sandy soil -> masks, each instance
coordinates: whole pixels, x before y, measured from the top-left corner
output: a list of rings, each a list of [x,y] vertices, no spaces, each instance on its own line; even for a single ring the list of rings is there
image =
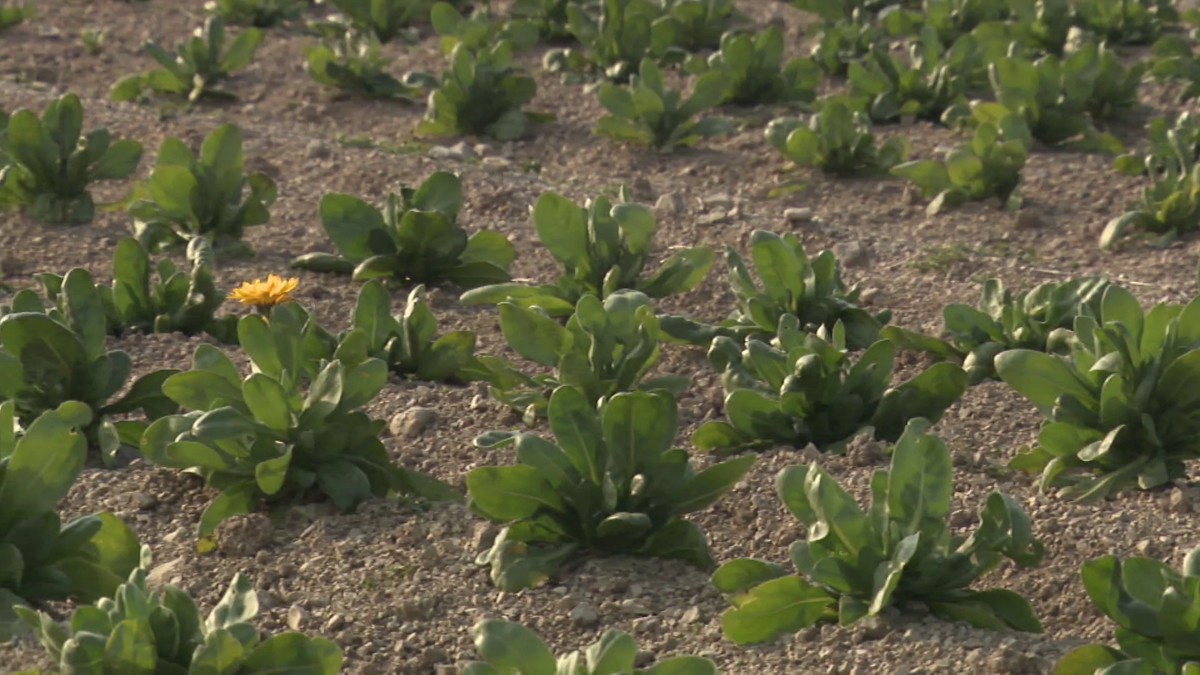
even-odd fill
[[[220,122],[240,124],[252,166],[275,177],[282,193],[269,224],[248,232],[256,257],[224,263],[216,275],[224,288],[269,273],[285,273],[293,255],[331,249],[320,228],[316,206],[325,191],[344,191],[377,201],[400,181],[417,182],[437,168],[461,172],[466,191],[465,226],[505,232],[520,250],[513,274],[548,281],[558,272],[527,221],[528,208],[542,191],[556,191],[579,201],[627,182],[650,204],[666,192],[683,196],[684,211],[660,214],[659,246],[726,244],[744,247],[753,228],[795,231],[811,251],[857,241],[872,254],[845,274],[866,289],[872,305],[894,309],[898,325],[937,332],[944,303],[976,300],[982,280],[996,275],[1012,288],[1083,274],[1105,274],[1129,286],[1145,303],[1189,298],[1194,292],[1197,242],[1188,238],[1163,251],[1132,244],[1112,254],[1097,250],[1098,231],[1135,196],[1141,181],[1116,174],[1105,156],[1035,151],[1024,173],[1029,227],[1017,228],[1015,215],[976,203],[930,218],[895,179],[831,180],[811,171],[785,172],[785,162],[761,137],[769,111],[723,110],[742,124],[739,134],[666,156],[600,139],[590,131],[601,111],[595,97],[540,71],[541,47],[519,57],[536,75],[540,92],[529,108],[557,116],[526,140],[487,147],[491,162],[430,159],[429,143],[451,145],[461,139],[417,139],[412,132],[425,107],[335,98],[303,73],[303,48],[313,37],[273,29],[252,64],[229,84],[240,100],[191,110],[109,103],[106,90],[120,76],[151,67],[140,46],[147,37],[173,45],[202,21],[201,3],[155,0],[147,3],[42,1],[38,17],[0,36],[0,107],[41,107],[52,97],[71,90],[85,99],[86,123],[143,141],[148,156],[134,178],[145,178],[159,142],[171,135],[196,143]],[[62,507],[68,515],[111,509],[127,520],[154,552],[160,575],[189,589],[206,608],[216,601],[235,571],[253,574],[264,609],[257,623],[270,631],[292,626],[334,639],[346,649],[346,673],[450,673],[473,654],[468,628],[482,617],[513,618],[537,630],[557,649],[582,648],[611,626],[635,633],[647,660],[688,652],[710,656],[726,673],[1044,673],[1073,645],[1111,638],[1111,625],[1091,606],[1077,577],[1081,562],[1105,554],[1149,554],[1176,563],[1198,542],[1193,505],[1200,497],[1184,485],[1184,509],[1166,509],[1167,492],[1130,494],[1100,505],[1075,506],[1038,493],[1033,479],[1004,468],[1009,459],[1033,438],[1040,419],[1032,408],[1002,384],[973,387],[935,429],[951,446],[957,469],[955,527],[974,527],[976,507],[992,489],[1007,491],[1023,503],[1050,552],[1040,568],[1024,570],[1006,563],[985,581],[1025,593],[1046,625],[1045,635],[1001,634],[907,614],[851,629],[823,626],[745,649],[721,638],[718,615],[727,607],[704,573],[680,563],[617,557],[589,562],[532,591],[498,593],[473,561],[483,525],[458,505],[419,510],[401,501],[377,501],[346,517],[308,508],[274,521],[250,517],[225,534],[233,544],[205,556],[194,552],[194,523],[211,496],[196,479],[136,461],[118,470],[87,469]],[[471,389],[393,380],[370,408],[384,420],[418,405],[437,411],[436,423],[420,437],[386,439],[397,460],[460,486],[471,467],[512,461],[511,450],[479,450],[470,443],[477,433],[513,424],[509,412]],[[696,518],[708,534],[717,560],[753,555],[786,562],[788,544],[804,534],[773,496],[773,474],[802,459],[794,450],[766,451],[737,490]],[[113,246],[128,232],[124,213],[101,213],[91,227],[42,227],[12,212],[0,214],[0,257],[11,289],[31,285],[33,273],[87,267],[100,279],[108,279]],[[721,416],[719,382],[698,349],[667,346],[662,370],[693,376],[695,385],[682,399],[680,443],[705,419]],[[358,286],[348,279],[301,273],[298,296],[333,330],[345,328]],[[433,303],[443,330],[474,329],[484,352],[506,353],[492,309],[462,306],[453,291],[438,291]],[[112,342],[132,355],[136,374],[163,367],[186,367],[198,339],[151,335]],[[661,304],[663,310],[721,319],[732,306],[721,261],[699,289]],[[394,72],[441,67],[435,38],[417,45],[388,44]],[[823,463],[836,479],[863,499],[875,459],[828,457]],[[799,50],[802,16],[783,4],[746,0],[738,4],[760,25],[781,17]],[[914,156],[927,157],[954,137],[948,130],[922,124],[880,130],[911,136]],[[0,645],[0,673],[49,664],[33,641]],[[82,29],[107,29],[103,52],[88,56],[78,41]],[[798,179],[808,186],[781,199],[767,196],[777,182]],[[731,216],[704,219],[719,194],[737,204]],[[812,209],[813,222],[786,223],[782,212],[792,206]],[[130,186],[125,181],[99,185],[98,200],[116,198]],[[596,612],[596,622],[574,622],[570,611],[584,603]],[[1164,94],[1147,88],[1147,107],[1163,109]],[[1132,143],[1140,140],[1136,126],[1116,130]]]

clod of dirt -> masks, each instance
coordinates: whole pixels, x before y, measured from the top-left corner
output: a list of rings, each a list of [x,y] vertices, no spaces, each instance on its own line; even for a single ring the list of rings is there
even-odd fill
[[[388,428],[394,436],[401,438],[415,438],[423,434],[435,424],[438,418],[436,411],[422,407],[414,407],[393,416]]]

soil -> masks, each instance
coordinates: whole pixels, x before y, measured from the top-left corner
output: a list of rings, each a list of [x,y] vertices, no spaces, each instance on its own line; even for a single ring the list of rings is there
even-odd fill
[[[480,146],[481,160],[433,159],[427,149],[464,140],[418,138],[412,134],[425,106],[334,97],[303,72],[303,49],[314,37],[273,28],[252,63],[228,84],[239,100],[193,108],[111,103],[106,91],[118,78],[153,66],[140,47],[147,38],[171,45],[189,35],[203,17],[200,2],[77,2],[42,0],[37,17],[0,35],[0,108],[42,108],[49,99],[71,90],[84,98],[86,123],[144,143],[147,155],[133,179],[95,185],[97,201],[114,200],[149,173],[156,147],[170,135],[195,145],[216,125],[230,121],[242,127],[250,166],[274,176],[281,190],[269,224],[247,231],[253,258],[223,261],[216,275],[223,288],[272,273],[289,275],[288,261],[304,252],[333,250],[320,228],[316,203],[326,191],[350,192],[377,203],[400,182],[417,183],[435,169],[460,171],[466,192],[465,226],[503,231],[520,250],[513,276],[551,281],[558,272],[528,223],[528,207],[546,190],[581,201],[625,182],[648,204],[673,192],[685,207],[660,211],[657,246],[728,245],[744,249],[754,228],[796,233],[810,250],[863,248],[867,253],[844,271],[874,306],[894,309],[896,325],[937,333],[944,303],[975,300],[989,276],[1015,288],[1087,274],[1103,274],[1128,286],[1145,303],[1186,300],[1195,292],[1197,241],[1189,238],[1159,250],[1135,242],[1109,254],[1097,248],[1098,231],[1140,191],[1143,180],[1119,175],[1104,156],[1036,150],[1025,169],[1025,216],[974,203],[933,217],[893,179],[836,180],[793,168],[763,140],[762,128],[777,110],[726,110],[741,126],[738,134],[667,155],[617,144],[591,133],[601,110],[594,94],[539,70],[543,47],[518,56],[537,78],[539,94],[528,108],[556,116],[519,142]],[[345,673],[451,673],[474,653],[468,629],[484,616],[523,621],[560,652],[585,647],[611,626],[634,633],[645,662],[687,652],[711,657],[725,673],[1048,673],[1061,654],[1086,641],[1110,641],[1113,625],[1093,608],[1078,578],[1081,562],[1106,554],[1156,556],[1176,566],[1197,541],[1198,494],[1184,482],[1165,491],[1128,494],[1098,505],[1077,506],[1038,492],[1034,479],[1004,467],[1032,439],[1041,420],[1031,406],[1000,383],[972,387],[936,427],[956,457],[954,527],[973,528],[976,508],[996,489],[1021,501],[1049,552],[1042,565],[1028,570],[1006,563],[980,583],[1014,589],[1030,599],[1046,627],[1043,635],[991,632],[921,616],[893,613],[850,629],[825,624],[762,645],[739,647],[722,638],[718,618],[727,605],[708,582],[708,573],[679,562],[614,557],[589,561],[530,591],[498,593],[474,559],[488,527],[456,504],[419,508],[404,500],[378,500],[347,516],[309,505],[272,520],[260,514],[223,525],[219,550],[197,554],[193,528],[212,494],[195,478],[136,460],[116,470],[88,468],[61,507],[66,516],[112,509],[154,550],[157,578],[179,584],[210,608],[239,570],[254,576],[263,610],[257,625],[272,632],[291,627],[334,639],[345,649]],[[396,460],[462,487],[465,473],[476,466],[512,463],[511,449],[481,450],[471,444],[477,433],[513,426],[513,414],[475,389],[393,380],[369,408],[384,420],[420,406],[437,412],[433,425],[418,437],[385,440]],[[812,459],[781,447],[763,454],[745,480],[715,506],[695,516],[719,561],[748,555],[786,562],[788,545],[804,533],[774,496],[773,477],[782,467]],[[87,267],[100,281],[109,278],[113,247],[129,230],[125,213],[105,211],[88,227],[41,226],[14,212],[0,213],[0,258],[9,291],[33,285],[33,273]],[[694,387],[681,397],[681,448],[699,423],[721,415],[719,379],[706,365],[703,349],[666,345],[660,369],[694,377]],[[301,272],[297,297],[333,331],[346,328],[358,285],[347,278]],[[461,305],[454,289],[438,289],[431,299],[443,330],[473,329],[482,352],[509,354],[492,309]],[[199,338],[159,334],[111,341],[133,357],[136,375],[163,367],[187,368]],[[733,308],[721,261],[698,290],[663,301],[662,310],[718,321]],[[870,473],[884,460],[860,454],[819,459],[835,479],[865,501]],[[441,69],[437,40],[426,30],[420,44],[387,44],[395,72]],[[805,18],[783,3],[743,0],[737,4],[760,26],[782,20],[798,52]],[[37,643],[26,638],[0,647],[0,672],[51,666]],[[947,129],[920,124],[879,129],[910,136],[915,158],[957,139]],[[105,28],[103,51],[90,56],[79,43],[81,30]],[[1171,111],[1169,92],[1146,87],[1147,114]],[[771,189],[788,180],[804,182],[804,189],[772,198]],[[1118,131],[1128,142],[1141,143],[1140,121]],[[807,222],[786,221],[786,208],[811,209]],[[911,357],[901,377],[923,363]]]

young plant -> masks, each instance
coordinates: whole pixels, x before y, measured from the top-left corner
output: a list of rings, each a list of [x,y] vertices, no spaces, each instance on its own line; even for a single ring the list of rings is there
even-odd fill
[[[94,56],[100,54],[103,49],[108,33],[106,29],[82,29],[80,33],[80,43],[88,54]]]
[[[483,660],[467,662],[461,670],[463,675],[503,675],[516,672],[529,675],[552,675],[557,672],[573,675],[607,675],[621,673],[632,675],[719,675],[716,667],[709,659],[693,656],[677,656],[659,661],[648,669],[636,668],[635,663],[639,650],[633,637],[616,629],[607,629],[599,640],[588,648],[585,655],[576,650],[558,659],[533,631],[518,623],[492,619],[477,622],[472,631],[476,649]]]
[[[790,233],[783,236],[764,230],[755,230],[751,237],[751,255],[763,284],[761,290],[751,276],[741,255],[731,247],[725,248],[731,288],[737,299],[737,308],[730,318],[717,325],[707,325],[679,316],[661,316],[663,331],[675,339],[695,345],[708,346],[716,336],[725,336],[740,341],[753,337],[769,340],[775,335],[782,318],[788,314],[796,317],[803,332],[815,332],[823,327],[829,331],[839,322],[843,324],[849,349],[863,349],[878,340],[880,328],[890,320],[891,312],[886,310],[873,314],[858,306],[859,290],[855,287],[847,288],[841,278],[838,261],[832,252],[824,251],[810,259],[796,235]]]
[[[344,15],[348,24],[358,31],[374,33],[381,43],[386,43],[403,34],[410,25],[427,17],[432,4],[432,0],[328,0],[330,4]]]
[[[529,121],[545,120],[545,116],[525,112],[522,107],[535,97],[537,87],[534,79],[512,63],[511,46],[504,40],[492,47],[473,51],[463,43],[456,46],[450,56],[450,67],[443,71],[439,88],[429,94],[427,112],[424,120],[417,125],[417,133],[437,135],[469,135],[484,136],[501,141],[514,140],[524,135]]]
[[[210,16],[188,41],[177,44],[175,53],[168,52],[156,42],[148,41],[143,47],[163,68],[121,78],[113,85],[110,94],[113,101],[133,101],[146,89],[165,94],[183,96],[192,104],[205,96],[231,98],[232,94],[214,86],[229,77],[231,73],[244,67],[251,61],[265,34],[257,28],[242,29],[226,48],[224,22],[219,16]]]
[[[22,23],[27,19],[32,18],[36,13],[36,0],[9,0],[0,6],[0,31],[6,30]]]
[[[176,673],[180,675],[199,675],[203,673],[236,673],[240,675],[262,675],[285,672],[302,672],[314,675],[336,675],[341,669],[343,654],[335,642],[322,638],[309,638],[298,632],[282,632],[262,641],[258,630],[250,623],[260,608],[251,580],[240,573],[235,576],[225,594],[206,619],[202,619],[197,604],[187,592],[171,584],[151,592],[146,579],[151,562],[149,547],[142,547],[139,567],[128,574],[128,580],[94,605],[75,609],[65,630],[50,615],[21,607],[16,608],[22,620],[35,632],[43,646],[64,673]]]
[[[175,374],[162,383],[162,392],[189,412],[160,418],[147,428],[141,442],[142,454],[155,465],[196,472],[221,492],[202,513],[197,530],[203,546],[220,522],[235,514],[252,512],[261,500],[278,506],[315,494],[327,496],[341,512],[351,512],[362,502],[396,491],[433,498],[447,498],[451,493],[445,485],[416,471],[394,465],[378,436],[387,423],[370,418],[361,408],[373,399],[387,382],[388,364],[367,356],[364,341],[339,350],[334,360],[313,362],[305,345],[311,336],[308,313],[291,302],[272,307],[268,319],[255,313],[241,318],[238,327],[239,342],[251,360],[254,372],[243,380],[233,361],[210,344],[197,347],[191,370]],[[311,377],[307,390],[301,385]]]
[[[474,51],[493,46],[502,40],[508,42],[514,50],[525,50],[537,44],[540,35],[536,23],[519,19],[500,21],[493,18],[486,7],[476,9],[469,17],[465,17],[449,2],[439,1],[433,5],[430,14],[430,19],[435,32],[439,35],[443,53],[450,54],[459,43]]]
[[[490,355],[479,356],[493,397],[523,414],[525,423],[531,426],[546,413],[550,393],[560,385],[569,385],[578,389],[592,405],[619,392],[664,390],[678,397],[690,383],[690,377],[669,375],[644,379],[657,362],[659,355],[659,325],[649,298],[639,291],[619,290],[602,301],[592,294],[581,298],[566,326],[535,308],[525,308],[514,302],[499,303],[501,331],[510,347],[527,360],[553,369],[552,373],[530,376],[509,361]]]
[[[1094,55],[1098,64],[1098,72],[1093,89],[1087,103],[1087,110],[1092,119],[1098,122],[1116,120],[1125,117],[1139,105],[1139,87],[1151,64],[1146,61],[1138,61],[1127,68],[1121,61],[1117,53],[1103,44],[1097,46],[1089,43],[1080,49]]]
[[[1200,406],[1195,383],[1200,374],[1200,297],[1185,306],[1158,304],[1146,314],[1129,290],[1111,284],[1104,293],[1098,317],[1078,316],[1072,333],[1060,338],[1071,350],[1067,358],[1030,350],[1012,350],[995,357],[995,368],[1002,379],[1036,406],[1046,419],[1035,447],[1018,455],[1011,463],[1012,468],[1042,472],[1042,489],[1061,485],[1060,495],[1082,501],[1096,501],[1132,487],[1148,490],[1187,475],[1185,462],[1200,458]]]
[[[1153,60],[1149,71],[1155,80],[1163,83],[1182,82],[1184,86],[1176,95],[1176,100],[1180,103],[1200,97],[1200,60],[1194,55],[1194,40],[1180,35],[1166,35],[1153,44]]]
[[[336,339],[337,348],[348,344],[358,349],[353,341],[366,341],[366,353],[385,362],[391,372],[420,380],[449,382],[459,384],[484,377],[486,373],[475,356],[476,335],[470,331],[456,331],[437,336],[437,320],[424,299],[424,286],[418,286],[410,292],[403,314],[391,316],[391,298],[383,284],[377,280],[370,280],[361,287],[353,314],[351,330]],[[336,353],[336,349],[330,349],[327,358]]]
[[[168,137],[160,146],[155,167],[144,185],[139,186],[137,199],[130,206],[134,235],[148,250],[154,251],[163,245],[180,245],[195,237],[205,237],[218,250],[245,251],[250,248],[241,239],[246,227],[264,224],[269,221],[269,207],[277,198],[277,189],[273,180],[261,171],[244,175],[244,159],[241,131],[236,125],[226,124],[218,127],[203,140],[198,158],[180,138]]]
[[[553,193],[542,193],[532,211],[534,225],[541,243],[562,266],[562,273],[555,284],[530,285],[516,282],[482,287],[463,294],[461,301],[467,304],[494,304],[509,300],[525,307],[537,305],[552,316],[563,317],[572,314],[578,301],[588,294],[604,299],[620,289],[635,289],[654,299],[691,290],[699,284],[715,260],[713,250],[705,245],[679,251],[664,261],[654,274],[642,276],[650,257],[656,225],[653,213],[645,206],[629,202],[627,192],[622,186],[620,203],[614,204],[603,194],[581,206],[563,196]]]
[[[392,60],[381,55],[381,45],[374,33],[352,30],[322,30],[325,36],[319,43],[305,47],[306,71],[312,79],[321,84],[349,92],[356,92],[372,98],[393,98],[411,102],[420,91],[418,87],[403,84],[383,70]]]
[[[406,285],[449,282],[467,289],[511,280],[507,269],[515,257],[515,249],[503,234],[483,229],[470,236],[456,221],[463,202],[462,184],[453,173],[439,171],[432,174],[417,188],[402,183],[398,192],[390,193],[383,212],[361,199],[348,194],[327,193],[320,202],[320,214],[324,230],[341,255],[311,252],[292,261],[294,267],[321,272],[351,273],[356,281],[379,278],[390,279]]]
[[[1109,222],[1101,234],[1100,247],[1108,250],[1133,231],[1156,235],[1155,245],[1167,246],[1180,234],[1195,230],[1200,224],[1200,164],[1196,159],[1194,140],[1183,133],[1169,132],[1166,141],[1171,146],[1169,151],[1160,147],[1144,160],[1144,171],[1149,174],[1151,185],[1143,189],[1141,198],[1131,204],[1125,213]],[[1122,170],[1129,173],[1127,164]]]
[[[874,122],[884,123],[901,121],[905,117],[935,121],[939,120],[944,111],[963,100],[966,87],[965,77],[960,70],[941,58],[941,44],[934,35],[927,34],[911,47],[911,65],[903,59],[892,55],[881,45],[874,45],[865,58],[851,63],[848,70],[850,89],[847,99],[853,106],[866,112]]]
[[[850,110],[842,102],[832,101],[822,107],[819,113],[810,117],[807,126],[800,118],[787,117],[775,119],[766,128],[765,137],[772,146],[795,164],[818,167],[826,173],[838,176],[851,176],[886,172],[907,158],[909,150],[908,139],[902,136],[893,136],[877,148],[869,117],[864,113]]]
[[[177,407],[161,392],[161,383],[177,371],[168,369],[154,371],[137,378],[122,397],[109,400],[125,388],[132,370],[130,356],[122,350],[106,351],[105,344],[108,324],[103,300],[89,273],[76,267],[63,278],[61,292],[65,298],[64,312],[56,317],[22,307],[0,319],[0,400],[14,400],[18,417],[24,425],[67,401],[77,401],[89,406],[91,421],[82,428],[89,446],[98,450],[105,463],[110,465],[120,444],[136,445],[146,423],[134,420],[114,421],[114,417],[140,410],[151,420],[173,413]]]
[[[73,598],[87,603],[112,594],[138,561],[138,539],[121,520],[107,512],[79,517],[62,524],[54,506],[67,495],[86,462],[87,442],[80,431],[91,424],[94,416],[86,404],[68,400],[36,417],[21,436],[15,434],[16,403],[9,401],[0,404],[0,548],[5,554],[0,564],[0,641],[7,641],[22,628],[12,607]]]
[[[736,10],[731,0],[661,0],[666,14],[675,20],[676,26],[674,45],[690,52],[718,48],[724,36],[735,21],[746,19],[744,15]]]
[[[1021,171],[1024,167],[1031,140],[1029,129],[1022,118],[1003,109],[1004,115],[996,122],[983,122],[976,127],[971,142],[947,151],[944,160],[914,160],[893,167],[890,172],[913,183],[928,198],[932,198],[926,210],[931,215],[969,201],[982,201],[995,197],[1001,207],[1015,210],[1020,207]]]
[[[309,0],[211,0],[204,5],[206,10],[232,25],[247,25],[259,28],[268,28],[287,21],[296,21],[302,17],[309,4]]]
[[[881,29],[875,22],[862,19],[856,9],[852,18],[829,21],[823,24],[815,36],[815,44],[810,53],[815,62],[827,76],[843,76],[847,75],[850,64],[869,54],[872,46],[883,41],[884,37]]]
[[[714,117],[691,121],[696,114],[717,106],[723,101],[732,83],[728,76],[722,71],[709,72],[697,78],[690,95],[686,99],[679,90],[666,89],[662,73],[652,59],[643,59],[638,74],[632,75],[627,86],[605,83],[599,88],[599,101],[609,113],[601,117],[595,130],[599,134],[618,140],[647,145],[662,151],[671,151],[677,146],[689,146],[704,138],[733,133],[733,126],[726,120]]]
[[[871,482],[871,504],[867,512],[817,464],[787,467],[778,474],[775,487],[783,504],[808,530],[807,540],[792,543],[791,558],[800,575],[788,575],[781,565],[757,559],[737,559],[721,565],[712,580],[734,606],[721,616],[724,635],[738,644],[761,642],[830,619],[846,627],[867,616],[877,616],[890,606],[923,602],[934,615],[949,621],[964,621],[980,628],[1042,632],[1042,627],[1027,599],[1008,589],[971,590],[969,586],[1007,558],[1024,567],[1038,565],[1046,549],[1032,534],[1030,521],[1016,500],[1000,492],[991,493],[979,511],[980,526],[968,537],[952,534],[950,524],[953,466],[948,448],[937,436],[925,434],[929,421],[917,419],[910,421],[893,449],[890,470],[875,470]]]
[[[1155,116],[1146,126],[1148,148],[1145,154],[1129,152],[1114,159],[1114,169],[1127,175],[1156,175],[1166,170],[1167,165],[1173,162],[1180,167],[1194,162],[1196,157],[1200,155],[1200,118],[1187,111],[1179,114],[1172,126],[1165,117]]]
[[[1200,607],[1200,547],[1188,552],[1179,571],[1155,559],[1144,557],[1129,558],[1124,563],[1111,554],[1082,563],[1081,574],[1084,586],[1095,607],[1118,625],[1114,632],[1119,649],[1097,643],[1080,647],[1067,654],[1056,666],[1054,675],[1093,675],[1097,673],[1158,673],[1193,675],[1200,667],[1200,620],[1196,609]]]
[[[567,10],[569,6],[580,4],[581,0],[514,0],[509,9],[510,14],[515,18],[533,24],[541,37],[550,42],[575,41],[569,30]]]
[[[772,26],[756,37],[742,33],[728,33],[720,40],[720,50],[705,60],[698,57],[689,62],[689,69],[695,74],[711,71],[723,72],[730,83],[723,102],[746,106],[779,103],[809,103],[816,99],[816,89],[822,81],[821,70],[812,58],[802,57],[794,58],[784,63],[784,38],[782,30],[777,26]]]
[[[926,352],[936,358],[960,363],[969,376],[971,386],[987,379],[997,379],[994,362],[997,355],[1011,349],[1028,349],[1045,352],[1052,347],[1051,338],[1059,329],[1070,329],[1078,316],[1099,316],[1101,300],[1109,282],[1100,277],[1083,277],[1060,283],[1048,282],[1015,295],[996,278],[986,282],[977,308],[962,303],[951,303],[943,309],[943,324],[949,337],[945,340],[892,326],[885,327],[880,334],[902,348]]]
[[[661,4],[647,0],[601,0],[599,16],[595,18],[583,7],[574,3],[567,4],[568,32],[586,48],[586,56],[571,49],[553,50],[545,55],[544,63],[548,70],[590,71],[599,73],[612,82],[624,83],[637,73],[641,63],[647,59],[677,62],[684,60],[685,52],[676,46],[680,28],[676,19],[664,12]]]
[[[884,339],[870,346],[851,364],[842,327],[835,326],[827,342],[825,330],[818,335],[802,333],[794,316],[784,315],[773,346],[758,340],[749,341],[744,349],[727,337],[715,337],[708,353],[709,362],[722,374],[727,422],[711,421],[700,426],[691,438],[697,448],[727,454],[749,449],[763,449],[786,444],[800,449],[811,443],[821,450],[842,451],[847,443],[862,432],[877,440],[895,442],[909,420],[920,417],[936,422],[948,407],[961,397],[967,386],[967,375],[959,366],[949,363],[936,364],[898,387],[890,387],[896,346]]]
[[[40,119],[30,110],[18,110],[9,117],[0,136],[0,206],[11,204],[23,207],[29,216],[40,221],[70,225],[90,223],[96,208],[87,184],[93,181],[123,179],[135,172],[142,155],[142,144],[132,140],[111,141],[108,129],[101,127],[82,133],[83,109],[79,98],[72,92],[47,104]]]
[[[1105,40],[1117,44],[1148,44],[1157,39],[1162,32],[1164,22],[1178,21],[1179,15],[1170,0],[1081,0],[1074,5],[1074,15],[1076,24],[1095,33]]]
[[[510,592],[534,586],[551,575],[571,557],[619,554],[680,559],[703,569],[715,566],[703,531],[683,516],[711,505],[742,478],[755,459],[750,455],[717,464],[696,473],[683,449],[671,449],[678,425],[678,411],[674,396],[666,392],[621,393],[604,400],[599,410],[580,390],[565,385],[554,392],[549,401],[549,421],[556,443],[530,433],[492,432],[477,439],[475,444],[492,447],[515,444],[518,465],[475,468],[466,475],[471,510],[494,522],[506,524],[490,550],[479,555],[477,563],[491,566],[491,579],[499,589]]]

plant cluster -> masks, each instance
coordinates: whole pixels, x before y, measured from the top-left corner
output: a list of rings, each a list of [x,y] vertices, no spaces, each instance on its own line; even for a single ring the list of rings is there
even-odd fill
[[[663,6],[651,0],[600,0],[600,10],[595,17],[583,7],[570,1],[566,6],[567,30],[585,49],[585,53],[569,49],[552,50],[545,55],[544,64],[550,71],[596,73],[613,82],[626,83],[647,59],[671,63],[683,61],[687,53],[677,46],[681,28],[676,18],[663,10]],[[693,2],[679,3],[691,6]]]
[[[373,98],[392,98],[411,102],[420,92],[420,87],[403,83],[383,70],[392,61],[381,54],[381,43],[374,33],[326,26],[317,27],[324,36],[320,42],[305,48],[305,69],[311,78],[321,84],[337,88],[342,91],[355,92]]]
[[[451,54],[456,46],[462,43],[472,50],[478,50],[495,45],[501,41],[505,41],[516,51],[527,49],[537,44],[540,35],[537,25],[531,21],[517,19],[505,21],[494,20],[487,8],[478,8],[466,17],[449,2],[439,1],[433,5],[430,14],[430,20],[435,31],[441,38],[441,46],[444,53]]]
[[[714,116],[692,121],[694,116],[718,105],[723,101],[732,84],[731,80],[723,71],[712,71],[697,77],[690,94],[685,98],[680,91],[666,88],[661,70],[651,59],[643,59],[638,74],[631,75],[629,85],[602,84],[599,90],[599,101],[608,113],[601,117],[596,128],[596,133],[615,139],[649,146],[658,150],[670,151],[679,146],[689,146],[706,137],[733,133],[733,127],[728,121]]]
[[[1148,173],[1152,184],[1143,189],[1141,198],[1130,204],[1126,212],[1110,221],[1101,233],[1100,247],[1108,249],[1133,231],[1156,235],[1156,243],[1161,246],[1169,245],[1179,234],[1193,230],[1200,226],[1200,165],[1197,161],[1196,143],[1200,137],[1200,127],[1185,113],[1177,121],[1176,128],[1166,129],[1164,121],[1157,125],[1151,123],[1151,146],[1148,156],[1127,155],[1118,158],[1118,169],[1125,173]]]
[[[507,269],[515,257],[515,249],[503,234],[483,229],[469,236],[457,221],[463,202],[462,183],[456,174],[440,171],[430,175],[417,187],[402,183],[398,192],[390,193],[382,212],[356,196],[339,193],[327,193],[321,198],[320,213],[323,229],[340,254],[311,253],[299,257],[292,262],[293,267],[321,272],[350,273],[355,280],[386,279],[407,285],[449,283],[468,289],[511,280]]]
[[[1030,521],[1016,500],[998,491],[990,494],[979,511],[980,525],[969,537],[951,534],[950,524],[953,468],[949,451],[939,437],[927,434],[928,420],[912,419],[893,448],[890,469],[875,471],[871,481],[871,505],[866,511],[817,464],[789,467],[777,474],[776,489],[783,504],[807,529],[807,539],[793,543],[789,552],[799,575],[788,575],[782,565],[755,559],[737,559],[723,564],[713,576],[713,582],[733,604],[720,621],[726,636],[738,643],[762,642],[827,619],[845,626],[894,606],[922,602],[936,615],[950,621],[962,620],[981,628],[1041,632],[1042,628],[1027,599],[1008,589],[971,590],[969,586],[1008,557],[1024,567],[1039,564],[1045,547],[1032,536]]]
[[[512,46],[505,40],[492,47],[484,47],[475,52],[465,43],[457,43],[450,55],[450,67],[443,71],[439,87],[430,93],[425,119],[417,126],[417,133],[437,135],[479,135],[502,141],[514,140],[524,135],[530,121],[546,120],[545,116],[527,112],[522,109],[536,94],[536,80],[512,63]]]
[[[815,60],[809,57],[798,57],[784,62],[784,34],[778,26],[772,26],[757,36],[741,33],[727,33],[721,38],[719,49],[706,59],[695,57],[688,60],[687,69],[695,75],[713,71],[723,73],[730,84],[722,102],[745,106],[778,103],[809,103],[816,99],[816,89],[822,80],[822,72]]]
[[[191,104],[205,96],[230,98],[233,94],[215,87],[222,81],[228,78],[232,72],[245,67],[252,59],[264,36],[261,30],[254,28],[244,28],[226,46],[224,21],[218,16],[210,16],[188,41],[177,44],[173,54],[154,41],[147,41],[144,48],[162,68],[124,77],[113,85],[110,94],[113,101],[130,101],[139,97],[144,90],[183,97]]]
[[[909,142],[904,136],[893,136],[877,147],[869,118],[864,112],[852,111],[839,101],[833,101],[821,107],[820,112],[810,117],[806,125],[800,118],[786,117],[773,120],[766,128],[765,137],[772,146],[795,164],[818,167],[827,173],[839,176],[850,176],[886,172],[906,159],[909,151]]]
[[[233,25],[247,25],[259,28],[269,28],[287,21],[299,20],[309,5],[309,0],[211,0],[204,5],[206,10]]]
[[[343,15],[337,23],[354,28],[359,31],[373,33],[381,42],[386,43],[405,34],[410,25],[429,16],[432,0],[326,0]]]
[[[469,505],[476,514],[505,525],[490,549],[480,554],[477,563],[490,565],[492,582],[503,591],[514,591],[533,586],[549,576],[571,557],[615,553],[679,559],[705,569],[715,565],[702,530],[682,516],[708,506],[740,480],[755,459],[749,455],[717,464],[697,473],[684,450],[671,448],[678,426],[678,412],[674,397],[666,392],[619,393],[603,401],[599,409],[578,389],[562,385],[551,395],[548,406],[549,423],[555,443],[530,433],[492,432],[475,441],[486,446],[515,445],[518,465],[475,468],[467,474]]]

